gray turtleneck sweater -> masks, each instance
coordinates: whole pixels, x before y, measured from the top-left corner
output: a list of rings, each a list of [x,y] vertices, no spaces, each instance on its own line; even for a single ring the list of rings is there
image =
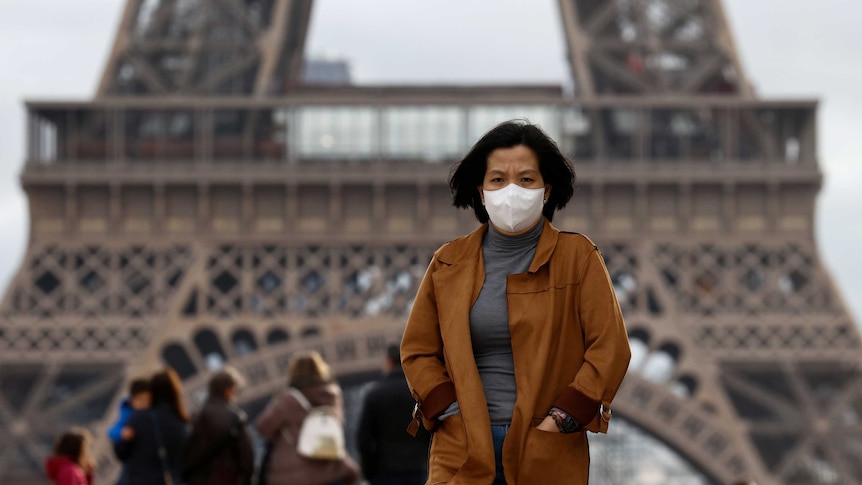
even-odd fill
[[[483,252],[485,272],[484,284],[470,313],[470,324],[473,352],[483,385],[492,425],[510,424],[516,397],[516,388],[506,292],[507,275],[527,272],[534,257],[538,241],[544,225],[540,221],[535,227],[525,233],[515,236],[509,236],[499,233],[491,223],[483,242]]]

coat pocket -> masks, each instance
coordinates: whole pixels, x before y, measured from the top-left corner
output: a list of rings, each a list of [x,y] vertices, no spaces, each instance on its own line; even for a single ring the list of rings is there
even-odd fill
[[[586,485],[588,480],[589,462],[589,450],[586,435],[584,431],[566,434],[554,432],[547,432],[531,427],[528,432],[518,473],[518,485],[540,485],[558,483],[563,483],[575,485]]]
[[[442,421],[432,436],[429,460],[429,479],[427,483],[434,484],[448,482],[456,474],[466,461],[467,455],[467,446],[466,431],[461,414],[456,414]]]

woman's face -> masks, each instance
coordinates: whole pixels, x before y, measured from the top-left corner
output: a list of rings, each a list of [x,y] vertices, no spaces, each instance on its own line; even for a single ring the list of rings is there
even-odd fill
[[[551,188],[550,184],[545,184],[540,171],[538,158],[531,149],[523,145],[518,145],[513,147],[496,149],[489,154],[486,165],[486,170],[482,185],[477,188],[484,204],[484,198],[482,191],[492,191],[500,189],[512,183],[530,189],[545,188],[545,200],[549,196]]]

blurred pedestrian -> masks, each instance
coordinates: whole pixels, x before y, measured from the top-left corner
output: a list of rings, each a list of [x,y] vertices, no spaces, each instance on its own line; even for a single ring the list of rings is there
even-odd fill
[[[189,418],[182,401],[182,387],[180,379],[173,369],[167,368],[153,375],[149,382],[152,399],[152,409],[134,412],[122,432],[123,441],[114,446],[117,457],[124,463],[128,485],[168,485],[181,483],[181,467],[182,453],[189,434],[188,426]]]
[[[245,412],[235,405],[238,389],[244,385],[244,380],[237,370],[231,367],[225,367],[211,376],[208,385],[208,397],[202,408],[192,420],[192,430],[185,449],[183,461],[183,475],[188,485],[245,485],[250,484],[254,469],[254,454],[252,442],[246,426],[247,418]]]
[[[129,396],[123,398],[120,405],[118,418],[108,431],[108,435],[114,446],[122,441],[122,431],[134,411],[149,409],[151,404],[150,384],[149,379],[143,378],[134,378],[129,385]],[[125,470],[123,470],[119,479],[116,485],[126,485]]]
[[[83,428],[71,427],[61,434],[55,443],[52,456],[46,460],[45,469],[47,477],[56,485],[92,485],[95,469],[95,465],[89,454],[89,447],[92,440],[89,432]]]
[[[427,477],[427,460],[430,435],[423,429],[415,438],[406,432],[405,423],[409,422],[414,404],[401,366],[399,346],[393,345],[388,347],[385,363],[386,375],[369,391],[364,400],[358,434],[358,447],[361,457],[362,473],[371,485],[422,485]]]
[[[303,421],[309,412],[291,390],[287,389],[275,395],[255,422],[255,426],[262,437],[271,444],[270,456],[261,472],[267,485],[321,485],[339,483],[348,485],[356,483],[359,473],[357,465],[348,455],[336,460],[321,460],[304,457],[298,451],[297,446]],[[331,374],[329,367],[318,352],[309,351],[294,355],[288,370],[288,386],[299,391],[312,406],[331,406],[343,426],[344,415],[341,389]]]
[[[589,450],[585,431],[604,432],[611,417],[610,404],[625,375],[631,353],[622,314],[600,251],[585,235],[561,232],[550,224],[555,211],[564,207],[573,195],[575,175],[571,164],[541,128],[518,120],[501,123],[484,135],[452,170],[449,182],[455,207],[471,208],[481,225],[470,234],[447,243],[436,251],[417,293],[403,337],[401,349],[403,368],[418,407],[411,429],[416,429],[420,418],[434,434],[430,449],[429,483],[469,484],[586,483],[589,469]]]

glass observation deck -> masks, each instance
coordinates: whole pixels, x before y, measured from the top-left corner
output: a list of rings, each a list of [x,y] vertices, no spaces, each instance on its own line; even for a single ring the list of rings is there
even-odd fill
[[[281,164],[333,161],[449,162],[461,155],[486,131],[504,119],[523,118],[540,125],[577,163],[675,162],[704,163],[764,163],[788,165],[816,165],[816,101],[767,101],[725,97],[652,99],[608,98],[588,102],[566,101],[560,96],[523,97],[507,103],[504,96],[429,96],[419,100],[414,96],[340,96],[306,99],[299,96],[256,100],[247,98],[162,100],[135,98],[112,98],[83,103],[44,102],[28,103],[28,165],[92,163],[133,164],[216,163],[220,162]]]

